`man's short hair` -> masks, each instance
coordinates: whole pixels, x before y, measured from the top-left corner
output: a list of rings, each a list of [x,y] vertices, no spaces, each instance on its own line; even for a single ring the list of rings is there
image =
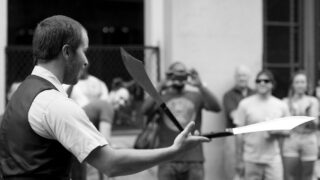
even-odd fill
[[[263,75],[267,76],[273,85],[275,85],[276,84],[275,79],[273,74],[270,70],[266,69],[261,70],[257,75],[256,78],[257,79],[262,75]]]
[[[57,16],[52,16],[45,19],[38,24],[35,31],[33,38],[33,53],[34,61],[36,62],[40,59],[47,62],[58,56],[63,46],[66,44],[70,45],[71,48],[74,52],[78,48],[82,40],[82,36],[81,31],[85,29],[80,23],[73,19],[62,15],[55,15]]]
[[[168,76],[174,75],[187,76],[189,74],[186,65],[181,62],[175,62],[173,63],[169,66],[167,73],[166,71],[166,75]]]

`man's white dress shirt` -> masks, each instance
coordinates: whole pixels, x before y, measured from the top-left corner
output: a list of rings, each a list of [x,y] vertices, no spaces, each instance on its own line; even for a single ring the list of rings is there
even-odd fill
[[[32,74],[43,78],[52,83],[58,90],[46,90],[38,94],[31,105],[28,114],[28,119],[32,129],[39,135],[45,138],[50,139],[57,140],[81,162],[96,148],[102,146],[109,144],[105,139],[90,121],[81,107],[72,100],[68,98],[66,93],[62,86],[60,81],[51,72],[44,68],[36,65],[32,72]]]

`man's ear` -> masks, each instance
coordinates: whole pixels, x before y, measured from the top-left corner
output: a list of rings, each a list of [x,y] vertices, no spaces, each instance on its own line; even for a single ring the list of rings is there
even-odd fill
[[[63,57],[68,58],[71,56],[72,51],[70,45],[66,44],[64,45],[63,45],[62,49],[62,53]]]

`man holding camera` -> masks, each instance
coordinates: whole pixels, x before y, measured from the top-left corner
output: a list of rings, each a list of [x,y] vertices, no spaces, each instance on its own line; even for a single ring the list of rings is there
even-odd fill
[[[202,83],[196,70],[192,70],[188,71],[185,65],[179,62],[177,62],[172,64],[169,68],[165,82],[161,83],[159,89],[162,95],[162,97],[181,125],[184,127],[191,121],[195,121],[195,129],[200,132],[201,126],[201,112],[203,108],[210,111],[219,112],[221,109],[214,95]],[[159,165],[158,176],[159,180],[175,180],[180,179],[182,180],[195,179],[199,180],[204,179],[204,170],[203,166],[204,158],[201,144],[187,153],[179,157],[174,159],[168,163]],[[174,141],[174,137],[179,133],[179,131],[170,120],[167,116],[163,115],[162,119],[159,123],[160,128],[159,135],[160,147],[168,147]],[[146,100],[143,106],[143,113],[148,114],[154,109],[155,103],[151,98]],[[190,85],[196,88],[196,91],[187,90],[185,85]]]

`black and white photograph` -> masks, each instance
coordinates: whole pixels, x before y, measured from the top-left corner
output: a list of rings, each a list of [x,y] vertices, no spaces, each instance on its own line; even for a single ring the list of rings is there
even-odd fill
[[[0,0],[0,180],[320,180],[320,0],[315,0],[19,0]]]

